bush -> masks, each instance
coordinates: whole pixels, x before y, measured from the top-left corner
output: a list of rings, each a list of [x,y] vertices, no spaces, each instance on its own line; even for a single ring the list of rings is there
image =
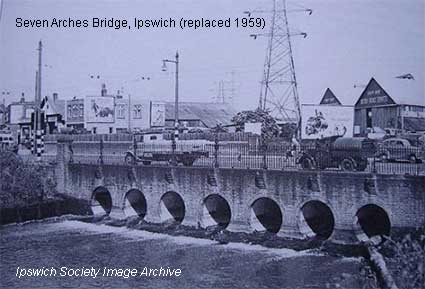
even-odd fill
[[[22,206],[43,201],[47,194],[51,194],[55,191],[56,183],[52,176],[48,176],[48,172],[47,168],[35,163],[25,163],[14,153],[7,151],[0,151],[0,207],[5,207]]]
[[[397,284],[401,288],[425,288],[425,228],[423,228],[413,238],[411,234],[407,234],[401,241],[394,241],[390,240],[384,244],[384,250],[391,252],[391,263],[395,264],[392,272]]]

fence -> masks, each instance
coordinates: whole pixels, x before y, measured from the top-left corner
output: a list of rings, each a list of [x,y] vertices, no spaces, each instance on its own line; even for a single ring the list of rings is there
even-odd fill
[[[244,142],[198,140],[188,141],[180,140],[173,145],[173,141],[164,141],[160,143],[146,143],[140,142],[140,138],[128,135],[122,136],[110,136],[92,135],[88,136],[77,136],[70,145],[72,163],[144,165],[180,165],[200,167],[283,170],[322,170],[372,172],[384,174],[394,174],[425,175],[424,153],[423,149],[385,148],[366,150],[356,146],[320,147],[310,144],[295,147],[289,143],[275,143],[267,144]],[[46,160],[54,158],[56,153],[56,141],[49,138],[46,142]]]

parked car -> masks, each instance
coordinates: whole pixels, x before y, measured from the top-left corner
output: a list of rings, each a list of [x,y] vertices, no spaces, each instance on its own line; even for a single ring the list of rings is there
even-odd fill
[[[407,139],[399,138],[393,138],[385,140],[381,143],[377,152],[377,156],[381,162],[398,161],[408,161],[412,163],[420,163],[425,157],[425,153],[423,148],[417,147],[412,145]]]
[[[317,140],[313,143],[305,144],[301,144],[301,153],[297,160],[303,169],[313,169],[317,168],[321,169],[332,168],[339,168],[345,171],[364,171],[368,164],[368,158],[374,156],[376,152],[375,142],[367,138],[355,137],[354,138],[333,136]]]

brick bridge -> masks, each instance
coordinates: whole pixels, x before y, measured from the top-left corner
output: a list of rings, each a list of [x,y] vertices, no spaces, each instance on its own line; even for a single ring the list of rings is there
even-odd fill
[[[206,227],[214,225],[223,227],[230,231],[252,232],[265,230],[282,236],[303,237],[316,235],[335,240],[351,241],[376,235],[387,235],[396,228],[413,228],[425,224],[425,176],[382,175],[369,173],[349,173],[326,171],[281,171],[154,166],[104,165],[74,164],[69,162],[70,154],[67,143],[59,142],[57,160],[55,168],[59,191],[77,198],[89,201],[94,214],[108,214],[116,219],[136,215],[150,222],[177,222],[185,225]]]

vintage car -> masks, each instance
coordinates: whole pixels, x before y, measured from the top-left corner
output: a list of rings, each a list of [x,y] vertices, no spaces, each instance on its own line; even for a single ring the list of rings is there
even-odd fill
[[[313,142],[301,144],[301,153],[297,160],[303,169],[315,169],[338,168],[345,171],[364,171],[368,164],[368,158],[373,157],[376,153],[376,147],[374,141],[367,138],[355,137],[343,137],[333,136],[317,140]]]
[[[380,145],[378,149],[377,154],[378,159],[382,162],[399,161],[408,161],[412,163],[420,163],[425,157],[425,153],[423,148],[414,146],[406,139],[400,138],[391,138],[383,141]]]

